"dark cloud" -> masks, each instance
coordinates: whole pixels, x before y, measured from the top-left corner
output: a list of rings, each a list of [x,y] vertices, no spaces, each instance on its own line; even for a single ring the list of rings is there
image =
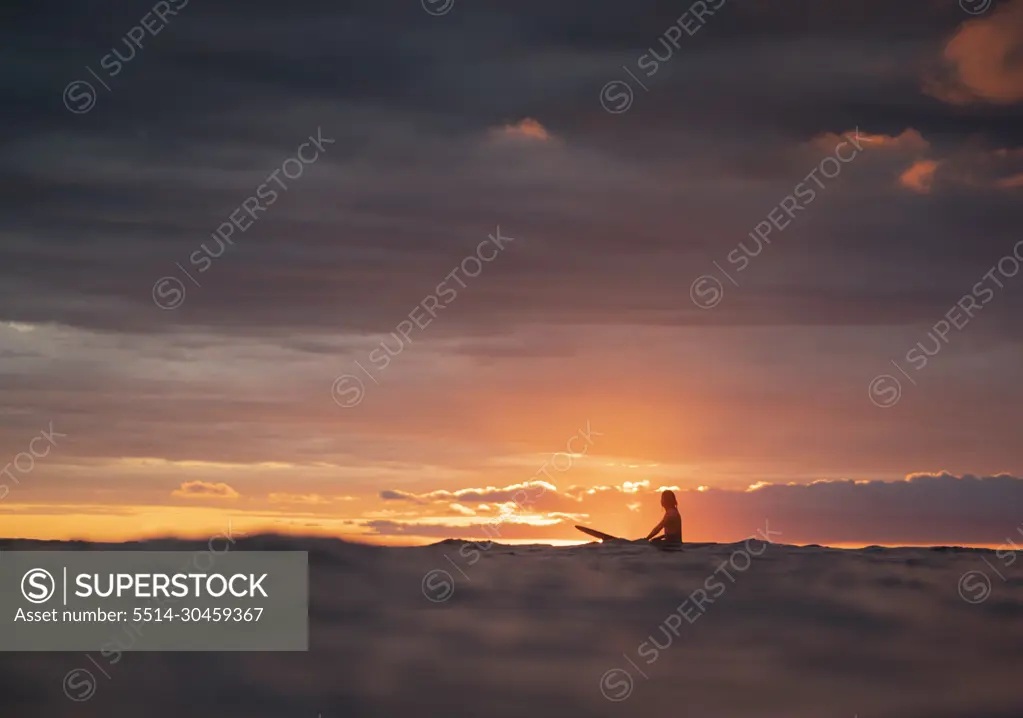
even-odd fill
[[[1018,58],[1023,46],[1023,4],[1017,1],[1000,4],[988,16],[976,18],[964,24],[945,47],[944,58],[947,62],[944,76],[929,78],[926,89],[941,100],[955,104],[987,103],[1009,105],[1023,101],[1023,65]]]
[[[914,127],[944,150],[985,132],[997,145],[1018,146],[1020,137],[1000,129],[1005,110],[975,111],[968,117],[919,93],[921,63],[939,53],[963,16],[954,3],[777,6],[766,3],[725,3],[693,37],[684,37],[627,114],[613,117],[599,108],[598,89],[652,48],[685,7],[655,1],[642,12],[627,12],[611,3],[576,3],[552,8],[475,3],[434,19],[419,7],[308,3],[297,9],[266,4],[187,5],[111,79],[92,112],[75,116],[59,105],[60,91],[120,44],[148,7],[121,8],[101,24],[63,3],[44,16],[23,11],[35,41],[13,36],[7,52],[36,72],[12,76],[20,108],[6,123],[0,175],[10,204],[0,271],[0,312],[9,319],[147,332],[188,324],[262,334],[286,327],[380,331],[409,309],[499,223],[524,239],[474,288],[475,298],[443,331],[534,318],[542,307],[553,320],[700,323],[708,317],[685,306],[662,318],[649,308],[676,303],[678,275],[697,277],[706,264],[735,245],[821,156],[798,151],[798,145],[822,133],[860,128],[892,134]],[[981,257],[1003,249],[1015,196],[988,199],[990,212],[971,211],[946,197],[947,217],[894,191],[854,164],[847,179],[788,238],[791,264],[811,232],[822,252],[858,251],[863,264],[846,269],[847,296],[835,295],[801,281],[814,313],[792,310],[791,296],[778,291],[717,314],[716,322],[882,322],[889,316],[919,317],[938,286],[875,310],[879,288],[869,263],[883,259],[882,248],[854,241],[870,234],[895,257],[929,246],[933,264],[962,249]],[[180,310],[160,313],[151,302],[152,283],[167,274],[189,282],[178,270],[222,222],[317,128],[338,141],[201,278]],[[534,117],[563,144],[492,146],[490,129]],[[812,252],[800,273],[807,278],[829,260]],[[878,237],[873,217],[888,228]]]
[[[173,492],[172,495],[179,498],[192,499],[202,499],[206,498],[219,499],[235,499],[239,496],[238,492],[229,485],[222,482],[216,482],[192,481],[183,483],[180,487]]]
[[[380,492],[380,498],[384,500],[411,501],[415,502],[420,501],[415,495],[408,492],[393,490],[385,490]]]

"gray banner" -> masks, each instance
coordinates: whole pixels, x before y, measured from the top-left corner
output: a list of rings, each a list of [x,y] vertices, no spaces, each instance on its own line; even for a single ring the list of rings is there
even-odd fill
[[[154,651],[308,651],[308,552],[272,551],[197,552],[151,551],[31,551],[27,552],[0,552],[0,651],[90,651],[121,650]]]

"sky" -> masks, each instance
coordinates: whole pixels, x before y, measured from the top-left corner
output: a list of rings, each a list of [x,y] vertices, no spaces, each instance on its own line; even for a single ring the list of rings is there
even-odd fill
[[[626,536],[643,536],[659,519],[658,491],[677,491],[687,541],[729,541],[750,536],[769,519],[786,543],[1000,545],[1023,531],[1023,458],[1019,416],[1023,388],[1023,0],[605,2],[412,2],[109,2],[105,10],[56,0],[18,6],[0,34],[5,62],[0,146],[0,536],[108,540],[257,530],[324,535],[377,543],[425,543],[447,537],[523,541],[580,541],[575,523]]]

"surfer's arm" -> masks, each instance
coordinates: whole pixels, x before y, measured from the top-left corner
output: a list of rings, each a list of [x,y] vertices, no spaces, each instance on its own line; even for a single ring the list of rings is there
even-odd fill
[[[661,531],[664,527],[664,520],[662,519],[647,536],[645,540],[649,540]]]

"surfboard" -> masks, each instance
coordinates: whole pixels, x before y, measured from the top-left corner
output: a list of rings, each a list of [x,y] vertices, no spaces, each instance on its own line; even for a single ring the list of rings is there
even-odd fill
[[[598,539],[602,542],[610,542],[630,544],[643,544],[652,546],[662,551],[680,551],[684,549],[681,544],[674,544],[652,543],[644,539],[639,539],[633,540],[616,537],[584,526],[576,525],[576,529],[594,538]]]
[[[603,541],[627,541],[625,540],[587,527],[576,525],[575,528],[588,535]]]

